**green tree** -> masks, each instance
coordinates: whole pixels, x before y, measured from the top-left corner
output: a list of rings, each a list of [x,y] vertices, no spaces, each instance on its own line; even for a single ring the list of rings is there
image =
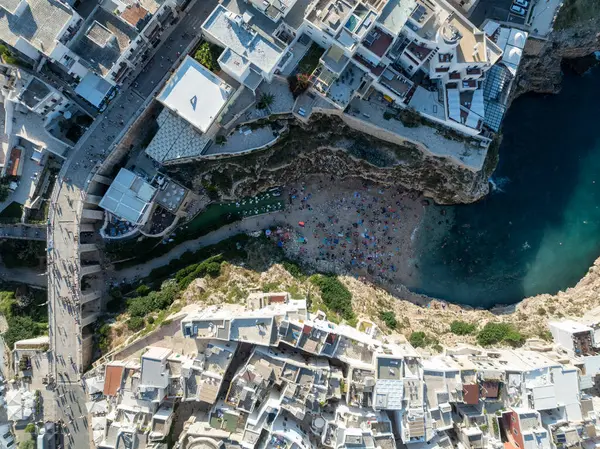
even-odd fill
[[[412,346],[419,348],[423,348],[429,346],[435,346],[439,345],[438,340],[432,337],[421,331],[417,331],[412,333],[409,338],[409,341]]]
[[[514,347],[522,345],[525,339],[523,335],[515,329],[513,325],[508,323],[500,323],[488,322],[477,336],[477,340],[480,345],[485,346],[501,343],[506,343]]]
[[[7,184],[2,183],[1,185],[0,183],[0,202],[6,201],[10,193],[10,192],[9,188]]]
[[[476,329],[476,325],[458,320],[456,320],[451,323],[450,328],[451,332],[456,335],[465,335],[472,334]]]
[[[207,42],[203,42],[199,48],[195,53],[194,58],[208,69],[214,72],[220,71],[220,67],[217,61],[218,58],[216,49],[211,44]]]
[[[28,423],[25,428],[24,431],[31,434],[35,433],[37,429],[34,423]]]
[[[143,318],[135,316],[129,319],[127,323],[128,329],[132,331],[136,332],[140,330],[145,326],[145,322]]]
[[[261,110],[266,109],[272,105],[274,101],[275,98],[273,94],[265,93],[263,93],[260,98],[258,103],[257,104],[257,108]]]
[[[147,285],[141,285],[136,288],[136,294],[139,296],[145,296],[149,294],[151,290],[150,289]]]
[[[312,278],[312,282],[319,287],[321,294],[321,298],[323,302],[330,310],[338,313],[346,320],[353,320],[355,317],[352,307],[352,294],[339,280],[335,275],[319,275]]]
[[[28,440],[20,442],[18,448],[21,449],[35,449],[35,444],[33,440],[31,439]]]
[[[395,315],[394,312],[390,311],[384,311],[380,312],[380,318],[390,329],[395,330],[397,327],[398,323]]]
[[[7,319],[8,326],[8,330],[4,333],[3,337],[8,347],[12,349],[16,341],[33,338],[39,336],[41,332],[40,328],[36,322],[29,316],[15,316]]]

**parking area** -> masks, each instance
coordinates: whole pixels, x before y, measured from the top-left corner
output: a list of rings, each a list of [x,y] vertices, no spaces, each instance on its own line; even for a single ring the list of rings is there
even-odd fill
[[[527,5],[524,7],[517,5],[523,14],[519,14],[511,11],[511,7],[516,0],[480,0],[469,17],[473,24],[481,28],[483,23],[487,19],[512,23],[520,25],[525,24],[527,18],[530,13],[531,7],[533,2],[529,0],[525,0],[525,3],[520,3],[524,0],[518,0],[519,3]]]

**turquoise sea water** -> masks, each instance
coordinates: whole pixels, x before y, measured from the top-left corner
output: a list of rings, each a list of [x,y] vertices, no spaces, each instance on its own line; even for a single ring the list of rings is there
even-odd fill
[[[418,238],[421,255],[418,262],[420,278],[416,291],[457,303],[486,307],[501,303],[513,303],[531,295],[556,292],[576,284],[600,254],[600,67],[596,67],[583,76],[566,73],[561,93],[557,95],[525,95],[514,102],[505,119],[499,165],[492,179],[495,188],[489,196],[476,204],[448,207],[431,206],[427,209],[425,222]],[[449,219],[450,229],[438,239],[440,219]],[[441,217],[441,209],[446,209],[447,216]]]

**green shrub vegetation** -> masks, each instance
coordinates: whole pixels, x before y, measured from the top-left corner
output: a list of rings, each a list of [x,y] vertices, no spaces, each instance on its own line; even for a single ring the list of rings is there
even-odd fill
[[[34,423],[28,423],[25,427],[24,431],[28,433],[32,433],[36,432],[36,427]]]
[[[474,333],[476,329],[476,325],[474,324],[458,320],[456,320],[451,323],[450,328],[451,332],[456,335],[466,335]]]
[[[132,316],[127,322],[128,329],[132,331],[136,332],[140,330],[145,327],[145,323],[144,318],[136,316]]]
[[[40,336],[45,329],[37,323],[29,316],[15,316],[7,318],[8,330],[3,334],[3,338],[8,347],[12,350],[14,346],[14,343],[20,340],[34,338]]]
[[[25,441],[21,441],[19,444],[18,449],[35,449],[36,447],[35,442],[32,440],[34,439],[29,439]]]
[[[98,329],[96,333],[98,347],[102,354],[106,353],[110,347],[111,340],[110,339],[110,326],[107,324],[102,324]]]
[[[238,234],[238,235],[222,241],[214,245],[210,245],[202,248],[194,252],[190,251],[186,251],[177,259],[173,259],[166,265],[153,269],[148,278],[155,280],[162,280],[183,269],[197,263],[198,260],[204,260],[219,255],[222,260],[229,260],[246,257],[246,252],[242,249],[242,245],[248,241],[249,237],[245,234]],[[142,263],[146,261],[138,259],[137,263]],[[157,256],[155,255],[147,260]]]
[[[391,311],[384,311],[380,312],[380,318],[387,326],[389,328],[393,330],[397,329],[398,323],[395,314]]]
[[[19,63],[17,58],[13,56],[9,49],[5,46],[6,45],[0,44],[0,54],[5,62],[5,63],[10,64],[15,64]]]
[[[209,43],[205,41],[200,46],[194,55],[194,59],[198,61],[208,69],[213,72],[217,72],[221,70],[219,65],[217,61],[219,56],[222,51],[220,47]]]
[[[46,332],[48,319],[46,306],[47,296],[45,291],[30,290],[17,300],[14,293],[9,291],[4,291],[0,292],[0,313],[7,319],[8,329],[3,335],[4,341],[11,350],[14,346],[14,343],[19,340],[33,338],[42,335]]]
[[[498,323],[488,322],[478,334],[477,337],[477,342],[483,346],[487,346],[499,343],[505,343],[514,347],[521,346],[524,342],[525,338],[512,324],[506,323]]]
[[[346,320],[355,320],[355,316],[352,307],[352,294],[339,280],[335,275],[318,275],[311,278],[311,281],[320,288],[322,301],[327,307],[330,310],[337,313]]]
[[[127,302],[127,310],[132,317],[144,317],[150,313],[168,308],[173,302],[179,291],[178,283],[172,282],[165,282],[159,291],[152,291],[147,296],[130,298]]]
[[[200,263],[190,265],[187,267],[178,271],[175,276],[176,281],[180,288],[184,289],[195,279],[208,275],[212,277],[217,277],[220,275],[221,263],[223,259],[221,255],[216,255]]]
[[[300,279],[301,280],[305,278],[305,276],[300,266],[293,262],[287,260],[282,262],[283,267],[296,279]]]
[[[146,285],[142,284],[136,288],[136,294],[139,296],[144,296],[148,295],[151,291],[150,287],[149,287]]]
[[[25,267],[37,267],[40,263],[40,258],[45,255],[45,251],[46,243],[42,241],[6,239],[0,243],[0,255],[4,263],[8,268]]]
[[[422,331],[418,331],[412,333],[409,338],[409,341],[412,346],[416,348],[422,348],[430,346],[439,346],[438,340]]]

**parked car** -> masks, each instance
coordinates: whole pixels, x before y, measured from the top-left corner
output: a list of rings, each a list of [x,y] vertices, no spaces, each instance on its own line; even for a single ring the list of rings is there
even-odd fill
[[[530,3],[526,0],[514,0],[514,4],[519,6],[523,8],[527,8],[529,4]]]
[[[517,15],[524,16],[526,11],[525,10],[525,9],[517,5],[513,4],[512,6],[511,4],[510,10],[512,13]]]

